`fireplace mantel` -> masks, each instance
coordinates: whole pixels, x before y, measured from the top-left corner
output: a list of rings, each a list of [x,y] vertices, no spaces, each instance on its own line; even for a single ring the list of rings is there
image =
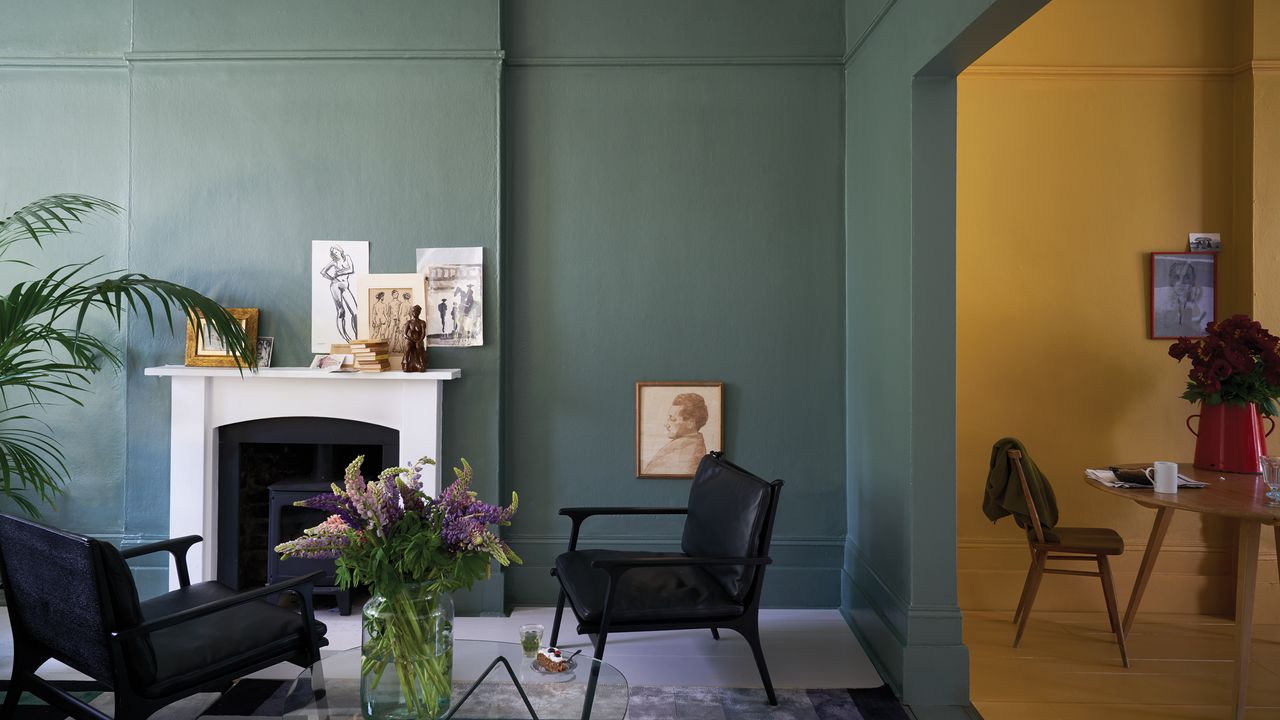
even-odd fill
[[[171,378],[170,496],[170,537],[199,533],[205,540],[188,559],[193,582],[214,579],[216,565],[218,489],[217,428],[234,423],[277,417],[319,417],[349,419],[389,427],[399,432],[401,461],[411,461],[423,456],[439,460],[442,434],[442,381],[461,378],[460,369],[435,369],[422,373],[333,373],[305,368],[266,368],[253,372],[229,368],[207,368],[170,365],[146,368],[145,375]],[[439,466],[426,466],[423,478],[428,491],[435,495],[439,487]],[[177,588],[176,568],[170,563],[170,588]]]

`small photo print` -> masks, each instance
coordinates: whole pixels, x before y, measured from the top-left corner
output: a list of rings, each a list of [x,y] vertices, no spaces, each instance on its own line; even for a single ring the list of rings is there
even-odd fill
[[[256,350],[257,366],[260,368],[269,368],[271,365],[271,360],[273,349],[274,337],[258,337],[256,345]]]
[[[693,478],[700,460],[709,452],[723,450],[723,382],[637,382],[636,387],[637,478]]]
[[[344,365],[351,365],[355,362],[353,355],[347,354],[319,354],[314,356],[309,368],[329,372],[340,372]]]
[[[1176,253],[1151,253],[1151,339],[1173,339],[1181,337],[1202,337],[1206,335],[1206,325],[1214,321],[1216,312],[1216,255],[1211,252],[1180,252]]]
[[[1192,252],[1217,252],[1221,250],[1221,237],[1220,233],[1189,233],[1188,250]]]
[[[230,352],[225,345],[222,338],[216,333],[206,319],[201,318],[199,322],[201,330],[197,339],[196,354],[203,357],[229,357]],[[240,323],[243,328],[246,322],[241,319]]]

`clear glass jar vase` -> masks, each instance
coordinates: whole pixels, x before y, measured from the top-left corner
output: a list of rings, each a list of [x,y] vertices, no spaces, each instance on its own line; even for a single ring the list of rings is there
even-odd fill
[[[449,593],[433,591],[421,584],[403,584],[390,588],[375,588],[373,597],[363,606],[361,678],[361,699],[363,715],[370,720],[436,720],[446,713],[451,703],[454,606]]]

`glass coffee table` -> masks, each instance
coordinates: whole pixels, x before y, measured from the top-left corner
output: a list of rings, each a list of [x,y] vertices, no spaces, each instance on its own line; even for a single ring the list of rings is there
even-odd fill
[[[564,673],[550,674],[535,670],[532,659],[524,656],[519,644],[487,641],[456,640],[454,650],[451,718],[476,720],[623,720],[628,709],[629,689],[625,677],[613,666],[590,658],[590,647],[574,658],[575,667]],[[283,718],[301,720],[358,720],[362,717],[360,691],[360,647],[330,655],[300,674],[290,689]]]

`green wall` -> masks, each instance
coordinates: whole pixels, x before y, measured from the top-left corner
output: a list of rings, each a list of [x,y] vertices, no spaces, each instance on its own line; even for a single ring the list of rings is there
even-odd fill
[[[634,479],[633,383],[639,379],[721,378],[727,385],[729,456],[763,474],[788,480],[777,532],[777,561],[766,598],[772,605],[837,605],[844,527],[841,186],[843,9],[840,0],[664,2],[398,0],[373,6],[342,0],[139,0],[110,3],[60,1],[14,7],[33,18],[26,31],[0,35],[9,95],[21,89],[76,105],[52,124],[11,103],[0,121],[13,145],[47,162],[46,184],[6,185],[5,205],[57,190],[91,191],[127,206],[127,219],[76,238],[72,258],[105,251],[117,265],[193,285],[227,305],[262,309],[261,334],[275,336],[277,366],[308,361],[308,261],[311,239],[368,239],[374,272],[407,270],[418,245],[485,246],[488,343],[483,349],[433,351],[433,364],[463,367],[465,378],[446,389],[445,461],[466,455],[481,472],[480,491],[519,490],[524,510],[510,537],[530,565],[493,580],[459,604],[467,612],[553,599],[547,567],[568,533],[556,508],[579,503],[681,503],[688,482]],[[182,330],[155,338],[136,324],[127,331],[128,375],[104,375],[90,409],[54,418],[65,439],[85,423],[117,430],[77,444],[72,500],[54,522],[133,543],[184,531],[168,528],[168,383],[141,375],[145,366],[182,361]],[[597,527],[593,537],[633,547],[667,547],[679,537],[678,525]],[[164,569],[156,560],[139,569],[145,594],[163,589]],[[46,161],[60,136],[76,136],[58,147],[77,172]]]
[[[91,0],[58,3],[68,17],[55,20],[44,3],[35,0],[4,5],[8,17],[31,16],[31,22],[0,22],[0,144],[0,217],[39,197],[72,188],[122,202],[128,196],[128,73],[121,56],[128,43],[128,1],[102,2]],[[48,521],[85,530],[120,543],[137,542],[137,534],[124,524],[126,459],[123,435],[125,408],[125,373],[109,369],[96,377],[80,408],[65,402],[50,406],[46,419],[64,441],[73,490],[59,502],[57,511],[44,513]],[[32,262],[41,272],[13,264],[0,265],[0,288],[39,276],[61,265],[102,256],[98,270],[121,269],[126,263],[126,220],[106,217],[83,226],[79,234],[50,240],[43,251],[31,245],[9,256]],[[98,318],[93,329],[118,342],[123,336],[110,321]],[[72,54],[74,62],[59,59]]]
[[[504,19],[507,68],[504,75],[505,237],[509,263],[509,309],[504,464],[511,487],[520,490],[523,516],[509,538],[528,564],[508,572],[507,595],[511,604],[554,603],[556,588],[548,568],[567,543],[569,522],[556,514],[559,506],[604,504],[679,505],[687,499],[688,481],[634,478],[634,383],[639,380],[721,380],[725,382],[727,456],[766,477],[786,479],[765,602],[793,606],[836,606],[843,526],[842,315],[840,5],[805,2],[802,13],[775,3],[638,4],[631,2],[510,3]],[[681,523],[668,520],[587,524],[588,541],[644,549],[678,547]]]
[[[968,698],[968,663],[956,598],[955,547],[955,415],[954,306],[955,74],[1042,6],[1046,0],[956,0],[943,3],[920,0],[849,0],[846,5],[847,37],[845,90],[846,220],[846,431],[848,510],[841,607],[888,680],[908,702],[922,707],[964,705]]]

